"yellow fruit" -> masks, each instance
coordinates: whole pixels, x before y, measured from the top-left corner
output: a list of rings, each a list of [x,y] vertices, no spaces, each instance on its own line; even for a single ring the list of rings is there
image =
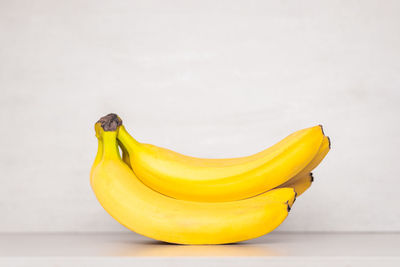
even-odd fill
[[[119,141],[118,140],[118,144],[121,149],[122,153],[122,158],[123,162],[125,162],[131,169],[130,157],[128,152],[124,145]]]
[[[329,151],[331,145],[329,137],[325,136],[324,137],[322,143],[316,155],[308,165],[300,172],[294,177],[292,178],[300,177],[310,172],[318,166],[325,157]]]
[[[282,185],[276,188],[292,188],[294,189],[296,193],[296,197],[297,197],[303,194],[311,185],[313,181],[313,178],[312,173],[308,173],[293,181],[289,182],[289,181],[284,184],[286,185]]]
[[[109,214],[126,227],[138,233],[151,238],[171,243],[188,244],[219,244],[237,242],[258,237],[271,231],[281,224],[286,217],[295,197],[294,189],[288,188],[275,189],[248,199],[226,202],[209,203],[188,201],[175,199],[165,196],[149,188],[136,178],[134,173],[121,159],[117,146],[117,132],[107,128],[107,131],[99,130],[100,140],[99,145],[104,147],[99,149],[91,174],[91,185],[99,202]]]
[[[323,141],[317,154],[314,158],[303,170],[286,182],[277,187],[278,188],[290,187],[294,188],[298,195],[297,196],[301,195],[305,191],[310,187],[313,180],[312,174],[310,172],[319,165],[321,161],[325,158],[330,149],[330,142],[329,137],[324,136]]]
[[[139,143],[125,130],[124,126],[119,126],[118,140],[128,152],[131,168],[139,179],[149,187],[165,195],[179,199],[206,202],[231,201],[247,198],[270,190],[284,183],[297,174],[308,165],[318,152],[324,137],[321,125],[297,131],[271,147],[261,152],[247,157],[226,159],[204,159],[187,156],[162,148],[152,145]]]

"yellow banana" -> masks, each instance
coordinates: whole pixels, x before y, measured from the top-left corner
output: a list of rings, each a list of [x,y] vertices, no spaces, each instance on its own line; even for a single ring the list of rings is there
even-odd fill
[[[317,154],[314,158],[303,170],[293,177],[286,182],[275,188],[280,188],[289,187],[294,189],[297,193],[297,197],[304,193],[311,185],[314,179],[311,171],[319,165],[321,161],[325,158],[330,149],[330,140],[328,136],[324,136],[322,143]],[[119,142],[122,152],[122,158],[125,163],[131,168],[129,154],[124,146]]]
[[[280,188],[289,187],[294,188],[297,193],[297,196],[299,196],[310,187],[313,180],[313,176],[310,172],[317,167],[320,163],[325,157],[329,151],[331,145],[329,137],[324,136],[322,143],[317,154],[309,164],[301,171],[296,175],[286,182],[276,188]]]
[[[122,153],[122,160],[131,168],[130,158],[129,153],[124,145],[119,141],[118,140],[118,144],[121,149]]]
[[[311,185],[313,181],[313,177],[312,173],[308,173],[300,177],[295,180],[290,180],[283,185],[276,187],[279,188],[292,188],[294,189],[296,193],[296,197],[297,197],[304,193]]]
[[[297,193],[296,197],[297,197],[304,193],[311,185],[314,179],[311,171],[318,166],[330,150],[330,142],[329,137],[325,136],[317,154],[314,158],[303,170],[293,177],[286,182],[275,188],[280,188],[289,187],[294,189]],[[125,163],[130,167],[130,161],[129,154],[126,148],[119,142],[122,152],[122,158]]]
[[[151,238],[171,243],[188,244],[219,244],[237,242],[258,237],[271,231],[281,224],[286,217],[295,198],[295,191],[290,188],[275,189],[251,198],[228,202],[206,203],[174,199],[163,195],[147,187],[135,177],[134,173],[121,159],[117,146],[117,133],[116,128],[103,128],[104,130],[99,130],[100,140],[99,145],[104,147],[99,149],[91,173],[91,185],[99,202],[109,214],[126,227],[138,233]]]
[[[291,179],[296,179],[296,177],[301,177],[315,169],[321,162],[325,157],[329,151],[331,146],[331,143],[329,137],[325,136],[324,136],[323,140],[318,152],[311,162],[300,172],[295,176]]]
[[[130,165],[137,177],[145,184],[151,188],[165,195],[179,199],[206,202],[231,201],[247,198],[270,190],[284,183],[304,169],[316,155],[324,138],[321,125],[297,131],[271,147],[261,152],[247,157],[226,159],[205,159],[190,157],[162,148],[147,144],[138,143],[126,130],[122,124],[118,132],[118,139],[129,155]]]

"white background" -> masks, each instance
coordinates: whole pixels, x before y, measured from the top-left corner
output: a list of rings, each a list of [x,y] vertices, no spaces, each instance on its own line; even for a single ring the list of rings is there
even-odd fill
[[[399,189],[400,41],[400,1],[316,1],[81,1],[12,1],[0,0],[0,154],[0,232],[39,231],[127,231],[109,216],[97,202],[89,184],[89,172],[96,149],[93,125],[99,117],[110,112],[118,113],[131,133],[140,141],[152,143],[186,154],[203,157],[232,157],[255,153],[271,145],[293,131],[321,123],[332,140],[332,150],[315,172],[315,183],[295,204],[291,215],[277,231],[400,231]]]

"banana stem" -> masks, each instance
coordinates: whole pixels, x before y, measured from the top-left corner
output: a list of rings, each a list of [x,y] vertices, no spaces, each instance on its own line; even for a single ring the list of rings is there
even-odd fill
[[[116,141],[117,132],[115,131],[106,131],[102,133],[103,145],[103,159],[121,159],[118,149],[117,139]]]
[[[95,161],[101,159],[121,159],[120,154],[118,149],[118,145],[116,137],[117,137],[117,132],[119,128],[122,124],[122,120],[114,113],[111,113],[102,117],[96,122],[95,127],[96,133],[96,137],[98,137],[99,143],[99,148],[102,143],[103,145],[103,149],[101,154],[98,150],[98,156]]]
[[[131,153],[133,152],[133,150],[141,144],[136,140],[128,133],[123,125],[121,125],[118,130],[118,136],[117,136],[119,141],[124,144],[125,148]],[[129,144],[133,146],[132,147],[127,145],[125,144]]]

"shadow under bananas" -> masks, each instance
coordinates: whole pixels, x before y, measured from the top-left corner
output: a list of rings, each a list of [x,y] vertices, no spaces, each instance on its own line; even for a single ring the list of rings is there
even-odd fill
[[[199,257],[203,256],[214,257],[231,257],[252,256],[256,257],[263,256],[282,256],[281,252],[274,248],[266,242],[262,245],[243,242],[241,243],[235,243],[220,245],[184,245],[174,244],[153,240],[137,240],[133,241],[125,240],[117,247],[119,248],[111,253],[115,256],[124,256],[147,257]]]

